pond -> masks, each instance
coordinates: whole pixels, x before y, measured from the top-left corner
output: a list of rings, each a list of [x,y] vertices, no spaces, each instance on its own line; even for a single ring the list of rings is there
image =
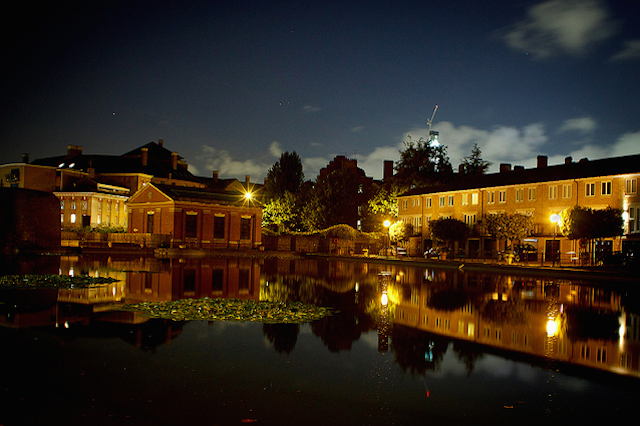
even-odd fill
[[[265,259],[237,258],[174,259],[54,256],[13,265],[14,271],[116,278],[112,283],[86,288],[0,290],[1,384],[3,408],[0,412],[0,425],[66,424],[71,425],[227,425],[251,423],[273,425],[403,425],[442,422],[450,424],[539,424],[544,421],[621,422],[636,416],[640,385],[640,297],[634,283],[604,283],[443,269],[417,264],[315,259]],[[297,302],[332,308],[332,314],[311,322],[279,323],[149,318],[140,312],[120,310],[123,304],[170,301],[205,297],[252,301]]]

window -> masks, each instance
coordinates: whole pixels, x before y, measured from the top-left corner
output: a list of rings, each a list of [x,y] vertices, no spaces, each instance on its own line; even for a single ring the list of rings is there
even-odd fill
[[[155,214],[152,213],[154,212],[148,212],[147,215],[147,228],[146,232],[150,234],[153,234],[154,232],[154,224]]]
[[[426,208],[430,208],[432,207],[431,202],[431,198],[426,198]]]
[[[217,239],[224,239],[225,235],[225,216],[216,216],[218,215],[214,216],[214,238]]]
[[[65,202],[63,198],[60,202],[60,207],[62,211],[64,208]]]
[[[612,183],[611,181],[601,182],[601,195],[611,195],[612,193]]]
[[[455,196],[452,195],[448,196],[448,206],[454,206],[454,197]]]
[[[640,209],[635,206],[630,206],[628,210],[628,225],[629,233],[632,233],[640,231],[640,222],[639,224],[640,216]]]
[[[470,194],[464,193],[462,194],[461,195],[461,205],[465,206],[468,205],[468,195]]]
[[[464,220],[467,226],[471,228],[472,227],[476,224],[476,214],[464,214]]]
[[[490,204],[494,204],[495,202],[495,191],[489,191],[487,194],[487,203]]]
[[[242,239],[246,240],[251,239],[251,218],[249,217],[242,217],[241,220],[240,235],[240,239]]]
[[[637,179],[626,179],[625,182],[625,190],[626,194],[636,194],[637,192]]]
[[[74,213],[73,212],[70,216],[70,222],[72,223],[76,223],[76,214]]]
[[[588,197],[596,196],[595,195],[595,183],[591,182],[592,183],[586,183],[585,188],[587,198]]]
[[[77,201],[73,200],[71,202],[71,209],[76,209],[76,202]]]
[[[562,198],[564,199],[568,199],[572,197],[572,188],[571,184],[564,184],[562,187]]]
[[[198,217],[197,213],[192,213],[194,214],[187,213],[185,220],[185,235],[184,233],[185,238],[197,238],[197,227]]]
[[[440,196],[439,199],[439,206],[441,207],[445,207],[445,198],[444,196]]]
[[[558,193],[558,189],[557,185],[553,185],[549,186],[549,199],[552,200],[557,199]]]
[[[83,199],[82,204],[82,210],[87,210],[88,208],[88,202],[85,197],[85,199]]]
[[[500,190],[498,196],[499,194],[499,203],[506,203],[506,190]]]
[[[477,205],[478,203],[478,193],[474,193],[472,194],[471,195],[471,204],[473,205]]]
[[[62,214],[61,213],[60,218],[61,223],[64,223],[64,214]]]
[[[524,200],[524,189],[516,189],[515,193],[516,201],[517,202],[523,202]]]
[[[402,206],[405,211],[407,208],[407,201],[406,199],[402,201]]]
[[[534,188],[528,188],[528,200],[530,201],[534,201],[536,200],[537,192],[537,188],[533,187]]]

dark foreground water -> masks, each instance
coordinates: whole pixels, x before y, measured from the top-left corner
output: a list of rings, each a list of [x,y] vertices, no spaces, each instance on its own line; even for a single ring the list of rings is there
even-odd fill
[[[94,289],[0,291],[0,406],[0,425],[190,425],[194,424],[223,425],[246,424],[295,425],[530,424],[565,421],[586,424],[636,422],[640,392],[639,296],[633,284],[597,283],[470,273],[398,265],[308,260],[213,259],[160,261],[149,259],[54,258],[26,264],[28,270],[116,277],[122,281]],[[336,308],[340,313],[309,324],[264,324],[258,323],[151,320],[112,309],[120,303],[209,296],[280,301],[296,300]]]

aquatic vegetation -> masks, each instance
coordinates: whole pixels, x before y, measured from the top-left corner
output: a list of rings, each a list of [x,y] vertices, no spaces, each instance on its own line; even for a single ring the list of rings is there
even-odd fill
[[[34,274],[32,275],[12,275],[0,276],[0,288],[31,288],[35,289],[48,288],[84,288],[104,284],[108,284],[119,280],[113,278],[93,277],[85,275],[74,276],[56,275],[50,274],[38,275]]]
[[[205,297],[200,299],[184,299],[175,301],[159,302],[146,302],[120,306],[121,310],[138,312],[147,317],[169,319],[177,321],[188,320],[227,321],[249,321],[267,323],[303,323],[318,320],[332,314],[332,309],[299,302],[278,302],[247,300],[212,298]]]

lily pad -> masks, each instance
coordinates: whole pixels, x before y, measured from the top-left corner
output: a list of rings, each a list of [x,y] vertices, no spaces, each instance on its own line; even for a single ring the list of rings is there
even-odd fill
[[[314,305],[297,302],[275,302],[233,299],[211,298],[206,297],[199,299],[184,299],[175,301],[157,302],[147,302],[123,305],[119,309],[127,311],[138,312],[147,317],[168,319],[176,321],[191,320],[222,321],[249,321],[267,323],[303,323],[317,320],[332,314],[331,308],[321,307]]]
[[[92,277],[84,275],[74,276],[55,275],[51,274],[39,275],[12,275],[0,276],[0,288],[31,288],[35,289],[42,288],[84,288],[119,281],[113,278]]]

